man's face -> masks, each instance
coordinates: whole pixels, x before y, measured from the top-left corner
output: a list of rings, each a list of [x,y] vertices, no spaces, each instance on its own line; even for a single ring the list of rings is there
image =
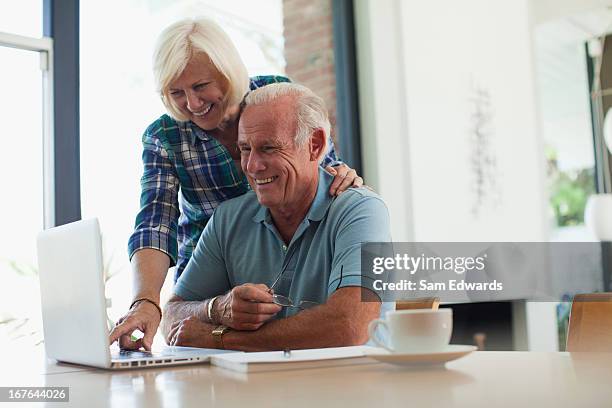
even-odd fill
[[[238,146],[241,152],[241,166],[258,198],[259,202],[264,206],[272,209],[290,206],[300,202],[308,192],[311,184],[315,183],[317,172],[317,160],[312,158],[311,150],[308,143],[299,148],[295,146],[294,137],[296,128],[293,97],[283,96],[270,103],[257,106],[248,106],[242,114],[239,124]]]

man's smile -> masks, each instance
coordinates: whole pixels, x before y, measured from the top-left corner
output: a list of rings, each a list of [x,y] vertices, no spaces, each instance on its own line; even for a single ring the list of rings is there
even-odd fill
[[[260,179],[254,178],[255,183],[258,185],[263,185],[268,184],[274,181],[279,177],[277,176],[271,176],[273,177],[266,178],[262,178]]]

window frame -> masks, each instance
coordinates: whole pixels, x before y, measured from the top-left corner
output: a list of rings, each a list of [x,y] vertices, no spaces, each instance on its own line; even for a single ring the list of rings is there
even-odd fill
[[[80,178],[80,142],[79,97],[79,0],[43,0],[43,36],[52,40],[54,57],[49,60],[49,69],[52,75],[52,87],[50,109],[51,142],[46,155],[51,156],[48,160],[52,169],[48,169],[49,199],[49,218],[45,217],[45,227],[58,226],[81,219]]]
[[[0,32],[0,47],[12,48],[27,51],[38,52],[40,59],[40,67],[42,72],[43,104],[43,127],[42,131],[43,153],[43,189],[44,227],[47,228],[55,225],[55,209],[57,205],[56,201],[55,180],[55,157],[54,155],[55,147],[53,120],[54,92],[54,77],[53,73],[54,49],[53,41],[50,37],[35,38],[8,33]]]

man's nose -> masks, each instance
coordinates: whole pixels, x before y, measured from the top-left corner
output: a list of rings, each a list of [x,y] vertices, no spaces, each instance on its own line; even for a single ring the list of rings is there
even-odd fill
[[[266,169],[265,163],[261,156],[257,152],[251,151],[247,160],[247,172],[251,174],[255,174],[262,171]]]
[[[187,100],[187,105],[188,109],[192,112],[196,112],[199,111],[203,104],[203,102],[196,92],[191,91],[193,90],[189,90],[186,92]]]

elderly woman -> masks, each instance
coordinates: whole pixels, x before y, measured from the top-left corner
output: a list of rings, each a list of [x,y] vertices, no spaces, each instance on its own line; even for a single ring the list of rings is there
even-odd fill
[[[240,168],[240,154],[236,145],[240,102],[248,91],[272,83],[289,81],[281,76],[264,76],[249,78],[245,66],[228,36],[219,26],[207,19],[185,19],[171,25],[161,33],[154,54],[154,75],[163,102],[168,112],[152,123],[142,136],[144,173],[141,180],[141,209],[136,218],[135,230],[128,243],[133,273],[134,300],[127,313],[109,335],[111,343],[119,339],[121,347],[135,349],[142,347],[149,350],[161,319],[160,292],[169,268],[176,265],[175,282],[184,269],[207,222],[220,202],[245,194],[250,187]],[[354,171],[338,161],[331,139],[328,151],[321,164],[336,177],[330,189],[330,194],[338,194],[352,185],[359,186],[364,182]],[[136,329],[144,331],[144,338],[133,342],[129,335]]]

